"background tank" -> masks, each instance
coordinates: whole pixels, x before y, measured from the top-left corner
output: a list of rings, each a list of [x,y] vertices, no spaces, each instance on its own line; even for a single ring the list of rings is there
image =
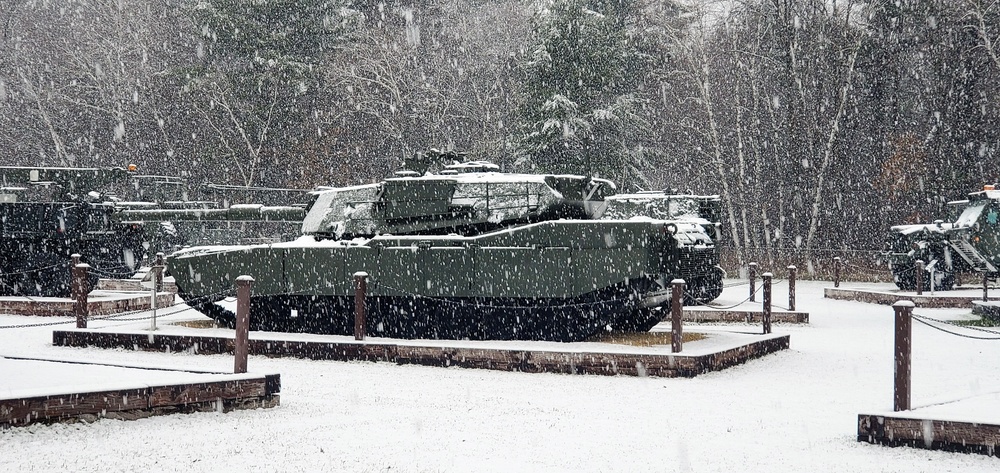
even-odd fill
[[[896,285],[903,290],[916,290],[915,262],[920,259],[926,263],[922,282],[924,291],[930,289],[932,279],[935,290],[950,290],[955,286],[956,272],[976,272],[984,274],[991,279],[996,279],[1000,274],[1000,223],[1000,192],[992,185],[988,185],[981,191],[970,193],[969,199],[949,203],[957,216],[929,224],[904,225],[892,226],[883,255],[890,265]]]
[[[121,168],[0,167],[0,295],[47,296],[67,296],[70,291],[70,254],[78,253],[90,267],[91,288],[95,286],[99,278],[126,278],[132,276],[146,257],[159,251],[168,251],[202,234],[174,222],[195,222],[200,228],[225,226],[226,232],[220,241],[233,242],[250,233],[232,228],[238,225],[293,221],[300,224],[305,209],[288,206],[236,205],[221,209],[216,201],[188,200],[196,191],[179,177],[143,175]]]
[[[699,251],[716,268],[718,257],[706,218],[662,220],[623,212],[604,219],[615,186],[609,181],[574,175],[506,174],[487,162],[469,162],[452,165],[433,175],[415,165],[379,183],[354,187],[319,189],[302,225],[303,236],[296,241],[269,245],[191,248],[174,254],[168,264],[181,294],[192,306],[230,326],[234,315],[214,302],[231,292],[234,279],[244,273],[254,277],[251,324],[253,329],[349,334],[353,332],[353,273],[363,270],[369,274],[369,335],[407,338],[582,340],[604,330],[647,330],[662,319],[661,308],[670,301],[666,287],[673,278],[685,277],[683,255]]]
[[[70,254],[77,253],[92,266],[91,283],[95,285],[99,274],[108,277],[126,277],[132,275],[145,254],[145,234],[141,224],[114,220],[115,206],[100,190],[125,182],[130,174],[125,169],[0,167],[0,175],[3,185],[0,191],[0,295],[59,296],[69,295]]]

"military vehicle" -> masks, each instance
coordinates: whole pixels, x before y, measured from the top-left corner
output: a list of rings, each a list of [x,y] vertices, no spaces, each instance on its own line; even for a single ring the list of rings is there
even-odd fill
[[[198,247],[178,251],[167,260],[180,294],[192,307],[231,327],[235,316],[223,298],[232,293],[235,278],[244,274],[252,276],[251,329],[336,334],[353,334],[354,302],[353,274],[367,272],[367,333],[372,336],[433,339],[507,339],[579,341],[605,330],[648,330],[663,318],[663,307],[670,302],[669,282],[677,277],[691,281],[688,292],[707,302],[722,291],[712,214],[689,213],[689,209],[712,209],[718,198],[677,197],[668,203],[662,193],[611,199],[617,189],[611,181],[579,175],[525,174],[504,173],[491,163],[479,161],[456,162],[435,173],[428,172],[430,158],[453,159],[459,155],[428,152],[406,162],[406,169],[377,183],[350,187],[317,189],[302,225],[302,236],[294,241],[266,245]],[[648,204],[661,209],[669,220],[642,215]]]
[[[100,273],[111,277],[131,276],[144,255],[144,230],[139,223],[115,221],[111,218],[116,211],[114,204],[97,190],[126,181],[129,173],[126,169],[0,167],[1,186],[0,191],[0,295],[60,296],[69,294],[70,254],[78,253],[93,267],[91,284],[96,283]]]
[[[956,273],[965,272],[977,272],[995,280],[1000,274],[1000,226],[997,221],[1000,214],[1000,191],[993,185],[986,185],[982,191],[970,193],[968,199],[948,203],[956,212],[957,217],[928,224],[900,225],[892,227],[883,256],[890,265],[896,286],[904,291],[917,289],[916,260],[924,261],[924,273],[921,278],[922,289],[950,290],[955,287]]]
[[[141,175],[131,168],[0,167],[0,295],[39,296],[68,296],[70,291],[70,255],[76,253],[92,268],[88,275],[94,288],[99,278],[126,278],[132,276],[146,257],[183,241],[182,235],[171,234],[172,225],[169,219],[250,221],[290,219],[300,223],[305,210],[298,208],[273,209],[261,206],[233,206],[229,208],[211,208],[216,202],[187,201],[187,184],[177,177]],[[124,196],[136,196],[140,199],[128,200]]]

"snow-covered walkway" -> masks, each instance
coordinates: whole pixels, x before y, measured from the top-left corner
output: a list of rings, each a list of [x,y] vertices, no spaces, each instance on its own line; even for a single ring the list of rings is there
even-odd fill
[[[359,362],[351,363],[251,357],[249,370],[282,375],[281,406],[273,409],[167,416],[128,422],[104,420],[91,424],[35,426],[0,431],[0,471],[662,471],[666,472],[751,471],[803,471],[994,472],[1000,470],[1000,458],[904,448],[888,448],[856,442],[857,414],[892,410],[892,308],[823,298],[823,282],[798,281],[798,309],[811,313],[809,325],[776,324],[774,332],[791,334],[791,349],[736,367],[690,379],[678,379],[532,374]],[[963,338],[914,324],[913,404],[958,419],[1000,424],[1000,342]],[[85,360],[219,371],[231,370],[233,357],[51,347],[51,327],[0,330],[0,355]],[[942,319],[968,319],[970,309],[918,309],[916,313]],[[36,317],[0,316],[0,326],[45,321]],[[746,286],[733,286],[719,301],[741,301]],[[0,372],[0,392],[11,387]]]

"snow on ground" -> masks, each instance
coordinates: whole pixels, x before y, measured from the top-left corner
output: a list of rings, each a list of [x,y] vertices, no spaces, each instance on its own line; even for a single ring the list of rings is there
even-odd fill
[[[822,298],[823,282],[798,281],[798,309],[811,313],[809,325],[775,324],[774,332],[791,334],[791,349],[743,365],[689,379],[676,379],[535,374],[361,362],[342,362],[250,357],[250,372],[282,374],[281,406],[273,409],[163,416],[133,421],[102,420],[92,424],[38,425],[0,431],[0,471],[365,471],[439,472],[450,471],[533,471],[772,472],[777,471],[994,472],[1000,470],[1000,458],[906,448],[889,448],[856,442],[857,414],[892,411],[892,311],[891,307]],[[1000,341],[964,339],[914,323],[913,406],[939,410],[951,419],[1000,424]],[[162,366],[209,371],[232,370],[232,356],[52,347],[50,326],[0,330],[0,355]],[[941,319],[969,319],[969,309],[917,309],[915,313]],[[746,286],[733,286],[719,300],[720,304],[734,304],[745,297]],[[0,326],[51,321],[38,317],[0,316]],[[0,393],[10,385],[5,371],[0,374]],[[758,325],[736,325],[736,330],[757,331]],[[785,287],[775,287],[775,300],[783,300]]]

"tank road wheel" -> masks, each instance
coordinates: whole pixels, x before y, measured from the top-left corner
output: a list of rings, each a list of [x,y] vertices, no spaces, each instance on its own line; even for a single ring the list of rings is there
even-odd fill
[[[621,317],[615,321],[612,327],[615,332],[647,332],[663,320],[669,313],[664,311],[659,307],[651,308],[639,308],[634,310],[626,317]]]
[[[694,278],[686,281],[686,287],[683,305],[696,305],[705,304],[719,297],[723,290],[723,271],[717,266],[711,274]]]

